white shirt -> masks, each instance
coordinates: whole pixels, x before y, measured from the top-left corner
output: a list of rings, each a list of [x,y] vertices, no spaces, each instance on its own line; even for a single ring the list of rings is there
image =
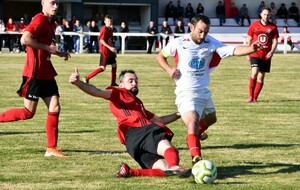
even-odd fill
[[[224,58],[233,55],[234,49],[235,47],[231,46],[227,46],[214,38],[208,35],[205,39],[205,41],[200,44],[196,44],[191,38],[190,34],[187,34],[181,37],[176,38],[168,43],[167,46],[161,51],[166,58],[170,56],[174,57],[175,61],[176,67],[180,70],[181,74],[180,78],[176,80],[176,86],[175,93],[183,91],[196,91],[201,90],[207,88],[210,82],[210,72],[219,64],[220,58]]]

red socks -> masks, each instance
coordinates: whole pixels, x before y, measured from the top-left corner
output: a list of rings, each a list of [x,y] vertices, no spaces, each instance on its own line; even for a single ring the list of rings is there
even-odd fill
[[[46,125],[47,143],[47,147],[50,148],[55,148],[57,146],[58,132],[58,123],[59,113],[57,112],[48,112],[48,115]]]
[[[117,67],[112,67],[111,74],[111,84],[116,84],[116,77]]]
[[[30,119],[35,115],[27,109],[25,108],[15,108],[6,111],[0,114],[0,122],[11,122],[13,121],[24,120]]]
[[[253,97],[252,98],[254,97],[254,92],[256,85],[256,80],[258,79],[250,77],[249,88],[249,97]]]
[[[165,172],[163,170],[159,169],[130,169],[130,176],[165,176]]]
[[[200,141],[198,135],[192,134],[188,134],[186,138],[186,141],[192,157],[193,159],[196,156],[201,156],[201,148]]]
[[[88,75],[86,77],[87,80],[89,80],[98,74],[104,71],[104,69],[100,67],[96,69]]]
[[[169,147],[171,148],[166,149],[164,153],[164,158],[166,161],[169,167],[175,166],[179,164],[179,155],[178,155],[179,153],[177,149],[173,147]]]
[[[206,130],[208,130],[206,129],[210,126],[206,126],[203,121],[204,120],[200,119],[199,132],[198,138],[199,137],[200,139],[200,135]]]
[[[255,88],[254,93],[254,97],[253,95],[254,99],[254,100],[258,100],[257,99],[263,87],[263,85],[264,83],[257,82]]]

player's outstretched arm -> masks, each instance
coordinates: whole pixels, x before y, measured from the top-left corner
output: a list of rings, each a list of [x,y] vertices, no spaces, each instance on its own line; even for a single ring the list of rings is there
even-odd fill
[[[261,49],[262,49],[262,45],[258,42],[255,42],[250,45],[252,46],[239,46],[235,47],[235,49],[233,55],[239,56],[248,55],[257,51]]]
[[[77,68],[76,67],[74,73],[72,73],[69,79],[69,82],[76,86],[84,92],[92,96],[99,97],[106,99],[109,99],[111,97],[112,91],[110,90],[105,90],[99,89],[94,86],[90,84],[84,83],[84,82],[80,80],[80,76],[79,72]]]
[[[167,124],[168,124],[175,121],[181,117],[180,113],[178,112],[175,113],[163,116],[158,116],[156,115],[152,118],[151,119],[152,122],[160,122],[166,125]]]

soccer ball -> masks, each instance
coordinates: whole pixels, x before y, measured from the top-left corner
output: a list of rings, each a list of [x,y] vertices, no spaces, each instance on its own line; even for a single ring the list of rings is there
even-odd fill
[[[217,176],[217,170],[216,166],[210,161],[208,160],[201,160],[195,164],[192,169],[192,173],[194,177],[195,182],[198,183],[202,184],[209,183],[213,183]]]

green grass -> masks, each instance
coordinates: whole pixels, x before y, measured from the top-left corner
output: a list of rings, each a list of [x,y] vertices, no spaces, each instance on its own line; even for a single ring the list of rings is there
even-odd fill
[[[107,101],[88,96],[72,85],[68,81],[69,76],[76,66],[83,76],[98,67],[99,55],[75,55],[67,62],[54,56],[52,60],[59,75],[56,77],[60,89],[62,110],[60,115],[59,134],[59,146],[71,157],[67,159],[47,158],[43,156],[45,149],[45,120],[47,112],[46,106],[41,100],[36,114],[32,120],[0,124],[0,189],[114,189],[118,190],[141,189],[145,190],[162,189],[216,189],[220,190],[245,189],[300,189],[300,144],[299,137],[300,115],[300,71],[299,54],[292,54],[288,55],[276,54],[273,59],[271,73],[266,75],[265,84],[257,104],[246,104],[250,71],[249,65],[245,57],[233,57],[222,60],[221,64],[212,74],[210,87],[217,111],[218,122],[208,129],[209,140],[202,142],[204,158],[213,161],[218,169],[218,177],[213,185],[203,185],[195,184],[192,178],[182,179],[175,177],[138,177],[123,179],[117,179],[112,177],[119,163],[126,162],[132,167],[139,167],[125,151],[125,147],[119,143],[116,132],[116,122],[109,110]],[[118,56],[118,71],[125,69],[135,69],[138,75],[140,84],[140,92],[139,97],[144,101],[145,107],[158,115],[168,114],[176,111],[174,89],[174,83],[155,61],[155,55],[130,54]],[[17,97],[15,93],[21,83],[21,76],[25,55],[0,54],[0,113],[12,107],[23,107],[22,98]],[[191,159],[185,143],[186,130],[183,121],[179,120],[168,125],[174,132],[173,144],[180,149],[181,165],[187,168],[191,167]],[[110,82],[110,66],[106,71],[92,79],[91,83],[104,89]]]

